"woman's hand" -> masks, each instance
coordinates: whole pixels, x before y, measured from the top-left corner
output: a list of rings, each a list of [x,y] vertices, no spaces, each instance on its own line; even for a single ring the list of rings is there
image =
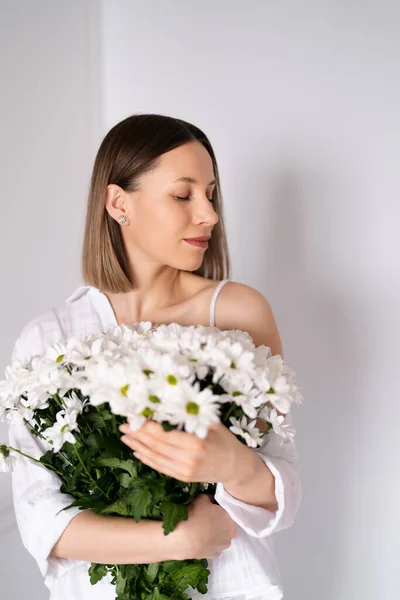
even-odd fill
[[[236,537],[238,532],[236,524],[225,510],[218,505],[213,503],[210,497],[205,494],[199,494],[196,498],[188,507],[188,519],[180,521],[173,532],[177,543],[176,546],[178,553],[178,560],[197,559],[207,558],[212,559],[219,557],[222,552],[230,547],[233,538]]]
[[[199,439],[196,435],[176,430],[165,432],[159,423],[152,421],[147,421],[138,431],[131,431],[128,423],[120,426],[120,430],[125,434],[121,440],[134,451],[134,455],[145,464],[164,474],[185,482],[206,482],[211,483],[220,482],[224,484],[234,483],[239,473],[238,467],[244,465],[247,457],[253,456],[251,449],[243,444],[221,423],[211,425],[206,439]]]

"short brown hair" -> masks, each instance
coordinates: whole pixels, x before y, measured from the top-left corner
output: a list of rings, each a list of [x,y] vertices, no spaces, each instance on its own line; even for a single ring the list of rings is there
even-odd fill
[[[82,255],[82,274],[85,283],[106,292],[114,293],[130,291],[133,287],[128,268],[128,262],[122,238],[120,225],[111,217],[105,207],[106,192],[108,184],[116,184],[129,193],[138,189],[138,178],[144,173],[152,169],[161,155],[186,143],[197,140],[206,148],[212,160],[216,182],[213,198],[213,206],[220,219],[215,226],[202,265],[194,272],[208,279],[222,279],[230,277],[230,261],[223,216],[222,201],[217,163],[211,144],[205,134],[197,127],[185,121],[167,116],[152,114],[135,114],[116,124],[107,134],[103,140],[97,153],[91,178],[88,200]]]

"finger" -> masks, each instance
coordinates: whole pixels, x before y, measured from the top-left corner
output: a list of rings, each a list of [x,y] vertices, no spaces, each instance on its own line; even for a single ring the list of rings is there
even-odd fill
[[[173,430],[165,433],[165,438],[166,442],[174,446],[185,449],[190,451],[197,451],[200,447],[204,445],[205,441],[197,437],[195,434],[186,432],[186,431]]]
[[[121,441],[131,448],[131,449],[139,452],[147,457],[150,456],[156,459],[168,459],[177,463],[182,463],[187,464],[190,458],[190,454],[187,452],[177,447],[166,444],[149,436],[134,437],[127,435],[121,436]]]
[[[185,481],[181,472],[172,466],[171,462],[166,459],[162,460],[155,459],[150,455],[145,456],[139,452],[134,452],[135,457],[143,463],[159,472],[176,479],[180,481]]]
[[[141,442],[155,450],[161,454],[172,456],[171,452],[178,451],[183,455],[190,454],[194,451],[198,451],[202,445],[202,441],[191,434],[176,431],[170,432],[164,432],[162,428],[159,424],[154,424],[158,427],[152,427],[148,426],[145,430],[144,425],[141,429],[134,431],[130,430],[129,426],[121,426],[120,430],[127,434],[132,439]],[[180,436],[171,436],[172,433],[181,434]]]
[[[193,434],[184,431],[174,430],[165,432],[161,424],[154,421],[149,420],[139,429],[134,431],[130,429],[129,424],[120,425],[120,430],[134,437],[138,437],[139,439],[143,436],[150,436],[167,444],[187,450],[196,450],[201,442],[198,437]]]

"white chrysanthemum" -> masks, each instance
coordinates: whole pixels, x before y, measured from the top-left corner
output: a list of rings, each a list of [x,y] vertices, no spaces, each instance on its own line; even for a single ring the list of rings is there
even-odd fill
[[[295,381],[296,374],[293,369],[291,369],[287,364],[283,364],[282,372],[282,376],[284,376],[291,387],[290,394],[293,402],[299,405],[304,401],[302,394]]]
[[[159,422],[167,419],[165,410],[166,404],[158,392],[157,380],[148,380],[139,384],[135,384],[129,387],[125,398],[120,397],[118,400],[114,400],[111,404],[111,411],[115,414],[126,416],[133,430],[140,428],[145,421],[149,419]]]
[[[190,384],[194,382],[194,378],[182,379],[176,376],[172,373],[168,373],[167,375],[161,374],[153,375],[151,378],[151,394],[159,397],[164,405],[167,405],[175,399],[179,393],[180,385],[184,382]]]
[[[253,340],[249,333],[241,330],[224,330],[222,331],[218,331],[218,335],[219,339],[227,339],[233,344],[240,343],[245,351],[255,351],[255,345]]]
[[[151,348],[146,348],[141,351],[140,356],[141,368],[144,370],[149,370],[155,373],[159,376],[163,376],[167,378],[171,376],[177,380],[186,379],[192,375],[192,368],[190,363],[183,355],[179,354],[172,355],[160,353]]]
[[[254,380],[254,384],[262,393],[267,394],[271,388],[271,384],[269,374],[269,369],[265,366],[261,366],[263,367],[258,366],[255,370]]]
[[[256,367],[265,367],[267,364],[268,359],[271,357],[272,353],[271,348],[267,346],[263,345],[259,345],[261,346],[256,347],[254,351],[254,358]]]
[[[47,407],[47,399],[52,395],[58,393],[62,396],[72,387],[70,376],[63,366],[56,363],[41,363],[35,372],[36,378],[36,385],[32,385],[27,391],[27,396],[28,400],[26,405],[34,409]]]
[[[232,365],[232,360],[228,353],[231,346],[228,341],[224,340],[220,341],[214,336],[210,336],[207,340],[205,347],[202,350],[201,356],[199,358],[202,363],[210,365],[215,369],[213,383],[216,383],[220,379],[223,374],[227,375]]]
[[[147,343],[147,340],[151,335],[154,329],[152,323],[148,321],[144,321],[130,325],[123,324],[110,329],[98,339],[93,342],[91,348],[91,353],[93,357],[107,358],[111,362],[117,362],[122,357],[133,356],[138,349],[142,347],[143,344]]]
[[[151,412],[149,405],[150,401],[146,392],[141,394],[128,395],[124,398],[123,396],[114,398],[109,405],[112,413],[117,415],[126,417],[129,422],[132,422],[132,429],[138,429],[149,418],[156,420],[156,415],[155,411]]]
[[[181,351],[185,354],[187,350],[195,353],[199,350],[204,339],[204,327],[200,325],[196,326],[183,326],[176,323],[172,323],[167,325],[161,325],[157,326],[148,342],[151,347],[159,351],[175,353]]]
[[[79,414],[83,412],[84,403],[80,400],[75,391],[71,391],[69,397],[63,397],[62,400],[65,406],[67,411],[75,411]]]
[[[257,416],[259,411],[259,407],[263,404],[263,400],[258,391],[254,389],[250,389],[246,394],[240,395],[235,395],[232,400],[239,406],[241,406],[245,414],[249,417],[253,419]]]
[[[254,379],[255,384],[263,394],[264,402],[268,402],[280,412],[286,415],[290,410],[291,404],[295,401],[299,403],[301,397],[294,383],[293,373],[284,364],[282,357],[275,355],[268,358],[265,367],[257,367]]]
[[[0,395],[1,398],[7,397],[13,399],[17,405],[19,398],[19,396],[29,389],[36,385],[37,375],[31,371],[30,366],[24,367],[20,361],[15,361],[12,366],[7,366],[5,371],[6,379],[1,382]]]
[[[81,384],[81,390],[84,396],[90,396],[90,404],[97,406],[104,403],[116,401],[121,396],[126,397],[133,374],[129,372],[128,368],[124,365],[120,363],[110,365],[104,360],[98,362],[88,366],[86,374],[87,376],[87,381]]]
[[[273,355],[267,359],[267,366],[269,370],[270,374],[270,377],[273,381],[283,373],[284,366],[284,362],[281,356],[279,355]]]
[[[202,380],[209,374],[210,366],[206,360],[204,349],[207,339],[205,332],[206,328],[200,325],[196,326],[189,326],[185,327],[175,323],[167,325],[161,325],[156,329],[151,337],[148,341],[148,347],[157,353],[168,353],[172,361],[178,364],[187,365],[190,371],[184,376],[191,378],[194,374],[198,379]]]
[[[67,343],[61,340],[55,344],[51,346],[47,347],[43,358],[47,361],[61,362],[62,358],[65,354],[67,349]]]
[[[140,339],[142,334],[140,334],[133,328],[125,325],[121,325],[112,329],[108,333],[103,333],[98,331],[94,332],[82,339],[73,337],[69,338],[67,342],[61,342],[47,349],[46,356],[50,359],[64,363],[72,363],[78,366],[86,366],[88,361],[94,361],[98,358],[112,360],[116,360],[121,353],[126,352],[128,348],[133,348],[136,341]]]
[[[253,381],[245,375],[241,377],[230,378],[223,378],[220,383],[227,392],[227,393],[220,396],[220,401],[224,403],[228,402],[232,402],[241,407],[247,416],[254,419],[258,413],[258,409],[264,402],[263,398],[261,397],[258,389],[253,387]]]
[[[20,400],[20,404],[27,409],[35,410],[39,409],[40,410],[47,408],[49,405],[49,398],[51,399],[50,395],[47,391],[40,388],[35,389],[26,393],[26,398],[21,396]]]
[[[56,453],[60,450],[65,442],[76,443],[76,440],[71,431],[78,430],[78,428],[76,420],[79,412],[73,410],[69,412],[62,410],[57,413],[56,418],[56,422],[53,426],[48,428],[43,431],[43,436],[49,443],[52,442],[53,449]]]
[[[289,439],[293,438],[295,434],[295,430],[293,426],[289,424],[284,424],[285,416],[283,415],[279,415],[275,409],[271,409],[273,410],[267,411],[265,409],[263,418],[272,425],[274,432],[278,435],[284,439]]]
[[[219,397],[214,395],[210,389],[206,388],[200,391],[200,385],[197,381],[193,386],[184,381],[177,386],[176,394],[168,403],[166,410],[169,422],[174,425],[178,425],[178,429],[185,429],[186,432],[194,434],[203,439],[207,437],[209,426],[220,422],[220,407],[218,403]]]
[[[80,390],[93,406],[108,402],[113,413],[127,417],[133,428],[139,428],[148,417],[159,421],[175,419],[178,426],[205,436],[208,429],[208,420],[215,418],[217,423],[221,403],[233,401],[242,408],[247,418],[252,419],[259,415],[260,406],[266,405],[263,410],[270,416],[268,404],[286,415],[292,402],[302,402],[302,396],[294,381],[294,372],[287,367],[280,356],[271,356],[271,349],[265,346],[256,347],[248,333],[238,330],[221,331],[216,328],[197,326],[186,327],[175,323],[167,325],[154,325],[146,320],[129,326],[123,325],[111,328],[107,333],[97,331],[81,339],[71,338],[66,342],[60,341],[46,351],[44,356],[36,356],[25,362],[16,361],[6,371],[6,380],[0,383],[0,420],[14,421],[33,420],[35,410],[45,408],[56,393],[64,400],[67,413],[82,412],[83,404],[72,390]],[[226,393],[217,397],[209,387],[200,392],[200,384],[193,385],[196,378],[202,382],[211,373],[213,384],[219,383]],[[274,427],[285,426],[277,420]]]
[[[137,414],[139,415],[133,415],[129,417],[128,416],[128,421],[131,431],[135,431],[139,430],[148,419],[148,417],[147,417],[142,414]]]
[[[204,351],[204,361],[212,365],[215,369],[215,373],[213,379],[214,384],[223,376],[226,378],[232,377],[236,377],[238,373],[252,377],[254,373],[254,356],[253,352],[244,350],[243,346],[239,343],[230,344],[228,340],[223,340],[214,347],[207,346]]]
[[[20,424],[26,421],[31,422],[34,417],[34,411],[31,409],[26,407],[21,404],[18,404],[13,408],[6,413],[6,421],[10,424]]]
[[[229,417],[232,424],[228,429],[233,433],[245,439],[247,445],[252,448],[255,448],[261,445],[262,438],[262,434],[256,426],[256,421],[254,420],[250,421],[245,415],[239,420],[233,417]]]
[[[289,412],[291,404],[293,400],[290,394],[291,390],[291,386],[287,382],[285,377],[282,376],[277,378],[273,384],[273,388],[274,392],[267,394],[268,401],[281,413],[286,414]]]

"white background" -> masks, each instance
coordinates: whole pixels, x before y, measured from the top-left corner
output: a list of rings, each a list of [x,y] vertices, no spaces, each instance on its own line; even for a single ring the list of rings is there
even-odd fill
[[[136,112],[157,112],[193,121],[209,135],[219,161],[234,279],[256,287],[270,300],[281,332],[287,362],[295,368],[307,402],[295,412],[302,466],[303,504],[295,526],[275,536],[287,600],[392,600],[398,596],[397,572],[400,559],[400,489],[398,471],[400,406],[397,389],[400,283],[399,208],[400,5],[395,1],[275,1],[102,0],[98,1],[3,0],[0,5],[1,107],[1,227],[0,366],[8,363],[15,338],[29,319],[66,299],[80,283],[79,264],[87,191],[94,157],[103,136],[118,121]],[[3,598],[41,600],[49,597],[35,564],[21,544],[12,513],[9,475],[0,476],[0,573]]]

